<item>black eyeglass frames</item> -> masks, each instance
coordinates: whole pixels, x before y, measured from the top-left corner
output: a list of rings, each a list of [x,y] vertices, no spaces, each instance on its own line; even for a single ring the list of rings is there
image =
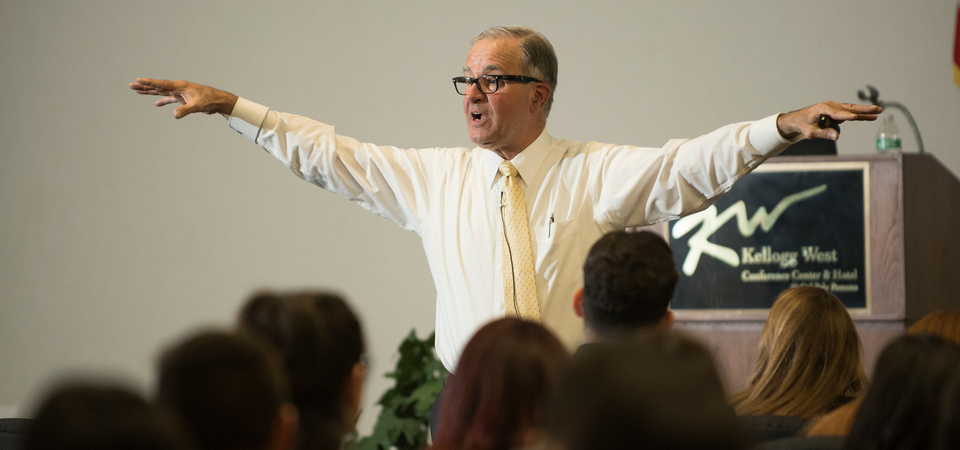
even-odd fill
[[[542,81],[533,77],[513,75],[487,75],[476,78],[466,77],[465,76],[455,77],[452,80],[459,95],[466,95],[468,89],[471,84],[476,84],[480,91],[486,94],[491,94],[496,92],[501,84],[501,80],[506,81],[511,81],[523,83],[537,83]]]

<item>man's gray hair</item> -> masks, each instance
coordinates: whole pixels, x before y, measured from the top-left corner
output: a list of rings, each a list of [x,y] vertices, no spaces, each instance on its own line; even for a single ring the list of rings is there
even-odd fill
[[[520,40],[521,62],[525,73],[523,75],[533,77],[547,83],[552,90],[546,103],[544,113],[548,116],[552,105],[557,83],[558,63],[554,49],[548,40],[540,33],[529,28],[518,26],[500,26],[487,29],[471,41],[471,46],[480,40],[514,38]]]

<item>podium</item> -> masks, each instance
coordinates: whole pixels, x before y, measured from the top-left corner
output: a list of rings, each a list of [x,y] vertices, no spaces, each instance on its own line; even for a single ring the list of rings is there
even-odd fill
[[[730,279],[706,269],[708,287],[689,288],[693,278],[684,276],[683,272],[702,271],[706,264],[717,264],[727,270],[732,261],[720,264],[722,253],[703,253],[692,265],[689,256],[677,262],[683,266],[678,293],[684,302],[725,289],[725,284],[742,284],[750,289],[780,276],[804,281],[819,278],[818,285],[838,287],[837,295],[846,303],[863,342],[865,371],[870,376],[877,357],[885,345],[923,315],[939,309],[960,309],[960,265],[954,263],[960,253],[960,180],[930,154],[884,154],[880,155],[820,156],[788,156],[772,158],[735,184],[734,189],[721,199],[729,204],[736,199],[738,185],[753,177],[797,177],[808,179],[810,173],[821,172],[830,176],[842,172],[859,183],[847,189],[856,198],[862,188],[862,202],[841,200],[825,209],[824,217],[840,214],[851,214],[840,222],[855,237],[848,239],[848,231],[837,232],[838,249],[817,250],[818,260],[813,257],[813,245],[794,251],[779,251],[776,245],[729,245],[740,265],[734,269],[739,279]],[[757,299],[747,299],[751,294],[738,295],[735,300],[706,300],[709,306],[673,307],[677,318],[674,328],[698,337],[713,350],[721,374],[729,393],[745,388],[754,368],[759,337],[770,306],[757,307]],[[681,220],[647,228],[660,233],[674,246],[677,234],[687,238],[706,227],[709,221],[694,219],[683,229],[676,228]],[[831,227],[830,222],[808,217],[791,228],[770,230],[788,238],[816,229],[819,233]],[[786,209],[768,203],[763,218],[754,213],[755,224]],[[850,267],[832,268],[845,252],[853,255]],[[831,275],[852,274],[852,282],[837,284]],[[820,195],[814,188],[803,187],[806,197]],[[774,294],[763,294],[759,300],[772,303]],[[738,225],[731,220],[721,226],[735,229]],[[792,201],[799,206],[804,200],[794,196]],[[817,269],[804,269],[804,257],[810,266]],[[735,303],[745,301],[743,308]]]

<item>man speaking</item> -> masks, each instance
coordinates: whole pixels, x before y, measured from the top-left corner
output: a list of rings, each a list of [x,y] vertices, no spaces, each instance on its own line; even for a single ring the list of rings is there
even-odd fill
[[[468,134],[476,148],[440,148],[402,149],[365,143],[335,133],[334,127],[300,116],[276,111],[214,88],[188,82],[139,78],[129,86],[140,94],[164,96],[154,105],[180,103],[173,114],[178,119],[195,112],[226,115],[229,126],[265,149],[303,179],[343,196],[421,236],[437,292],[436,347],[443,364],[452,371],[463,346],[478,327],[494,318],[509,315],[541,321],[572,348],[582,339],[582,322],[569,307],[574,292],[582,286],[581,265],[590,246],[608,231],[671,220],[706,208],[742,176],[795,141],[805,138],[838,139],[838,130],[817,127],[821,113],[838,123],[849,120],[876,120],[880,107],[827,102],[752,122],[732,124],[692,140],[671,140],[661,148],[573,142],[553,137],[545,129],[557,81],[557,60],[550,42],[538,32],[522,27],[495,27],[484,32],[474,40],[461,75],[452,79],[457,92],[462,95]]]

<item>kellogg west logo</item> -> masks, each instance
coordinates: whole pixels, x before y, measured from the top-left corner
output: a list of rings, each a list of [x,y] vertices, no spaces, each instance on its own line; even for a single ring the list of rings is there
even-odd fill
[[[865,204],[866,171],[857,167],[826,170],[803,163],[784,163],[775,171],[755,172],[739,181],[728,193],[702,212],[670,222],[667,235],[681,273],[681,278],[672,306],[676,309],[739,309],[768,308],[778,293],[787,288],[802,285],[818,286],[833,292],[850,308],[866,308],[867,298],[866,262],[868,235]]]
[[[825,184],[790,195],[782,199],[769,214],[764,206],[759,207],[753,217],[748,219],[744,200],[736,202],[722,213],[718,214],[717,209],[713,204],[701,213],[678,219],[672,230],[672,238],[679,239],[701,224],[699,231],[688,239],[689,250],[683,264],[682,272],[690,277],[695,273],[701,256],[707,254],[733,267],[741,266],[741,258],[735,250],[707,241],[717,230],[733,218],[737,219],[738,230],[743,237],[752,237],[758,228],[762,228],[765,233],[771,231],[779,218],[789,207],[801,201],[819,195],[828,189]],[[759,252],[755,252],[755,247],[742,247],[743,264],[758,263],[762,264],[777,263],[783,268],[797,267],[797,252],[773,252],[769,246],[765,246]],[[803,252],[815,255],[817,251],[811,247]]]

